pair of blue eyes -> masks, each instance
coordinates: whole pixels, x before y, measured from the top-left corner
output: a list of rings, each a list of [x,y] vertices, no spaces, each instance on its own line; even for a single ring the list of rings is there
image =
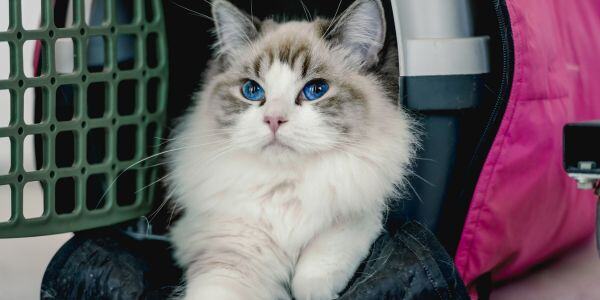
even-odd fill
[[[304,86],[302,92],[306,100],[312,101],[316,100],[320,98],[329,90],[329,86],[325,80],[321,79],[317,79],[309,82]],[[256,82],[252,80],[247,80],[242,86],[242,95],[247,99],[251,101],[262,101],[265,97],[265,92],[263,88]]]

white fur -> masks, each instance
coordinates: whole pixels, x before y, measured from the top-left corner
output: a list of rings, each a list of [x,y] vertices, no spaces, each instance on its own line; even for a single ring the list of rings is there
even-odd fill
[[[334,299],[344,287],[368,252],[371,244],[382,230],[382,218],[390,198],[404,179],[414,150],[414,141],[408,117],[384,93],[377,80],[348,66],[346,72],[335,59],[345,59],[333,50],[329,60],[346,81],[360,83],[362,93],[370,96],[366,104],[366,116],[357,119],[351,139],[331,129],[312,102],[296,105],[294,101],[305,83],[290,66],[275,61],[259,79],[268,100],[261,106],[254,103],[239,116],[231,129],[220,129],[212,115],[216,108],[211,92],[219,78],[212,78],[198,95],[199,101],[180,125],[170,148],[169,163],[170,168],[169,185],[171,195],[184,213],[171,232],[177,261],[186,271],[185,299],[261,299],[281,299],[316,300]],[[263,120],[264,115],[282,115],[288,120],[277,132],[277,143],[273,144],[273,134]],[[326,101],[341,90],[332,80],[330,89],[321,101]],[[305,25],[293,24],[280,30],[284,32],[290,28],[310,28]]]
[[[394,184],[402,181],[411,155],[412,139],[406,117],[376,92],[370,109],[383,123],[372,128],[361,143],[342,149],[331,149],[327,139],[314,147],[326,149],[317,155],[297,156],[290,160],[280,161],[258,156],[246,146],[225,146],[209,133],[207,120],[200,118],[188,118],[180,137],[190,137],[186,142],[189,148],[173,154],[174,195],[185,214],[172,230],[172,239],[177,248],[176,256],[182,266],[194,265],[197,254],[211,247],[222,253],[223,267],[212,276],[208,273],[188,281],[187,299],[289,299],[284,285],[293,276],[291,286],[296,299],[332,299],[345,285],[362,259],[366,256],[371,243],[380,234],[382,214],[386,208],[386,199],[394,193]],[[246,114],[234,136],[263,145],[270,134],[267,126],[259,120],[263,116],[257,109]],[[265,246],[279,249],[262,250],[264,257],[250,251],[251,260],[245,260],[228,252],[232,246],[240,251]],[[319,121],[307,109],[292,115],[305,122],[297,126],[308,126]],[[293,79],[281,73],[273,84],[290,85]],[[244,266],[252,271],[231,270],[227,265]],[[294,187],[275,188],[290,182]],[[286,149],[272,149],[272,156]],[[195,110],[201,111],[207,107],[201,104]],[[202,116],[203,112],[194,112],[190,115]],[[294,136],[288,136],[291,145]]]

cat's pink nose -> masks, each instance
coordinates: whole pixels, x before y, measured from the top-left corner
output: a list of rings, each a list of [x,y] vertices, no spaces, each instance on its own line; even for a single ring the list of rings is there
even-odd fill
[[[288,120],[283,117],[277,116],[265,116],[264,118],[264,122],[268,125],[273,133],[275,133],[282,124],[288,121]]]

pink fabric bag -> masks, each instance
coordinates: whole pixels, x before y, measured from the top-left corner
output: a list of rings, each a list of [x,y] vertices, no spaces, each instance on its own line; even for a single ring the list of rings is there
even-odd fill
[[[473,196],[455,259],[460,273],[474,296],[473,281],[489,271],[493,281],[500,281],[523,274],[535,265],[562,252],[593,233],[595,220],[595,198],[590,191],[578,191],[575,182],[567,177],[562,165],[562,128],[566,123],[600,118],[600,0],[506,0],[514,43],[514,73],[509,101],[498,132],[481,173]]]

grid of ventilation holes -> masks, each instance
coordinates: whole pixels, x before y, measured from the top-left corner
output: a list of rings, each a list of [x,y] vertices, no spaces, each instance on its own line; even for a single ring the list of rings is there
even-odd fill
[[[72,0],[72,19],[65,23],[54,18],[53,0],[38,0],[41,12],[41,26],[31,29],[23,24],[24,15],[31,12],[21,10],[21,0],[0,1],[9,7],[0,7],[0,17],[9,19],[7,28],[0,28],[0,51],[4,46],[8,56],[0,59],[11,62],[0,73],[0,99],[10,99],[9,103],[0,103],[0,122],[4,113],[8,122],[0,123],[0,155],[10,155],[10,167],[0,168],[0,204],[0,208],[7,208],[0,212],[0,238],[30,236],[82,230],[113,224],[144,215],[151,209],[153,194],[152,184],[157,177],[155,168],[149,163],[132,164],[158,152],[165,116],[165,106],[167,95],[167,49],[161,0],[96,0],[94,9],[103,9],[102,21],[90,22],[84,0]],[[23,47],[33,42],[39,54],[38,71],[26,75],[24,64],[32,63],[24,60]],[[28,185],[42,186],[39,199],[43,199],[43,210],[33,216],[23,211],[33,195]],[[24,165],[24,151],[35,146],[36,162]],[[131,17],[122,19],[120,10],[124,2],[131,6]],[[34,117],[28,119],[29,111],[35,108]],[[93,57],[100,64],[95,66],[91,61]],[[36,99],[29,104],[25,99]]]

